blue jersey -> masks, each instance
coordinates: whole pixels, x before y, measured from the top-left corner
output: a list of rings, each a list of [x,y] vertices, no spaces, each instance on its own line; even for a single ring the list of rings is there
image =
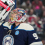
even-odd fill
[[[26,23],[22,23],[19,25],[15,27],[14,25],[10,25],[10,26],[6,23],[4,23],[4,24],[0,26],[0,45],[43,45],[41,41],[38,37],[33,27],[30,25]],[[8,31],[11,29],[11,32]],[[9,33],[10,33],[10,34],[9,35]]]

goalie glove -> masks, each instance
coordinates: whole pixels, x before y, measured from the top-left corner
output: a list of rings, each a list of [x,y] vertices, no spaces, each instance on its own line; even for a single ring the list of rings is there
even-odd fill
[[[15,3],[11,0],[1,0],[0,2],[0,6],[4,9],[1,9],[0,14],[0,21],[3,21],[7,16],[13,7],[14,7]]]

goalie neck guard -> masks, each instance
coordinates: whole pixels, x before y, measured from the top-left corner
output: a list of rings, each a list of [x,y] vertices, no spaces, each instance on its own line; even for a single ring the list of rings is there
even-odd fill
[[[19,22],[24,22],[26,19],[26,14],[25,10],[20,8],[15,8],[17,9],[12,10],[10,14],[9,21],[10,23]]]

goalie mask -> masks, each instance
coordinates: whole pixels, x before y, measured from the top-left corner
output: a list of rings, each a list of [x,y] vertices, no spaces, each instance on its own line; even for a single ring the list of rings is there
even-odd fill
[[[9,21],[10,23],[19,22],[24,22],[26,19],[26,14],[25,10],[20,8],[15,8],[17,9],[12,10],[10,14],[10,15],[9,19],[10,17]]]

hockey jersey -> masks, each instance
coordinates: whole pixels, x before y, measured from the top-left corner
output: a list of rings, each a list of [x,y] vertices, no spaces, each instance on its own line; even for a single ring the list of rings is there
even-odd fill
[[[10,25],[9,27],[8,22],[5,23],[0,26],[0,45],[43,45],[36,33],[33,27],[30,25],[26,23],[22,23],[15,27],[14,25]],[[11,31],[10,32],[10,30],[11,30]],[[10,33],[10,34],[9,35],[9,33]]]

